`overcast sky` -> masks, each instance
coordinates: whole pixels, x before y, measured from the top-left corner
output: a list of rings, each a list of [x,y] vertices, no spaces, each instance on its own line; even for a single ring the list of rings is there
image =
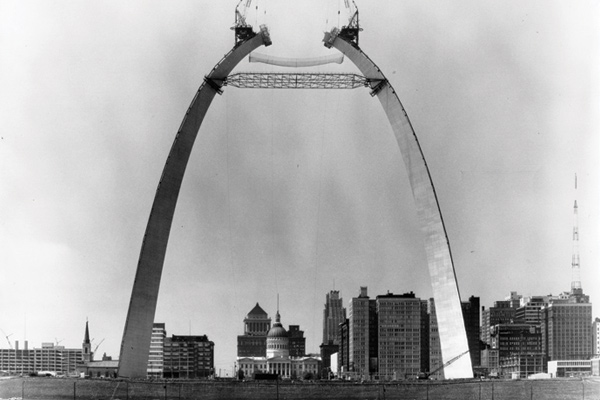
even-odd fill
[[[0,1],[0,327],[13,343],[27,339],[31,347],[57,341],[68,347],[80,347],[87,317],[99,355],[105,352],[117,358],[140,247],[153,198],[168,151],[187,108],[202,80],[234,43],[233,18],[237,1]],[[478,295],[486,308],[515,290],[524,295],[556,294],[570,289],[574,199],[578,199],[582,283],[592,302],[599,302],[599,205],[600,16],[598,1],[358,1],[361,26],[360,46],[387,76],[403,103],[420,140],[436,189],[451,244],[462,299]],[[432,296],[422,239],[404,165],[381,105],[363,89],[328,91],[227,89],[214,100],[195,144],[177,206],[160,289],[156,321],[166,323],[168,334],[207,334],[215,343],[215,368],[230,371],[236,358],[236,336],[243,333],[243,319],[258,301],[274,320],[278,292],[283,325],[298,324],[305,332],[308,352],[318,352],[322,336],[322,311],[327,291],[340,290],[345,303],[367,285],[370,295],[414,291],[421,299]],[[283,57],[319,57],[337,52],[322,46],[323,31],[348,20],[341,0],[263,0],[253,3],[247,21],[269,26],[273,45],[258,52]],[[357,71],[347,62],[303,70],[320,72]],[[235,71],[278,71],[282,68],[244,62]],[[0,348],[9,344],[0,336]]]

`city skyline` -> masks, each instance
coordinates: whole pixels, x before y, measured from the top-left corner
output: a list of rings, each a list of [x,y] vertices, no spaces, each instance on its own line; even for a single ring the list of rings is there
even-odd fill
[[[32,347],[54,339],[75,347],[81,344],[86,317],[96,344],[105,338],[98,351],[117,357],[144,227],[166,155],[192,96],[214,63],[233,46],[232,17],[236,3],[183,2],[176,8],[158,4],[46,4],[34,2],[4,3],[0,8],[0,44],[14,57],[0,59],[2,137],[0,141],[1,237],[3,245],[0,328],[14,341],[27,339]],[[405,106],[427,158],[447,228],[462,300],[478,295],[486,308],[513,290],[525,295],[557,294],[570,288],[571,273],[573,200],[578,201],[582,288],[593,304],[600,295],[593,282],[598,282],[598,113],[598,56],[597,13],[588,2],[576,5],[520,3],[518,9],[499,2],[436,6],[361,1],[361,47],[380,65]],[[272,315],[279,292],[283,325],[298,324],[305,331],[307,352],[317,352],[322,335],[322,309],[325,293],[338,289],[345,305],[365,285],[372,294],[414,292],[424,299],[430,297],[429,276],[406,175],[385,118],[366,91],[253,91],[225,88],[203,126],[184,182],[169,245],[155,322],[166,322],[170,334],[205,334],[215,342],[215,369],[228,367],[235,358],[235,337],[242,332],[241,320],[257,301]],[[250,13],[251,24],[266,18],[274,44],[264,53],[292,57],[331,55],[321,42],[323,31],[337,24],[337,2],[311,2],[312,8],[263,1],[267,14]],[[236,71],[267,68],[243,62]],[[575,172],[579,181],[577,192],[572,189]]]

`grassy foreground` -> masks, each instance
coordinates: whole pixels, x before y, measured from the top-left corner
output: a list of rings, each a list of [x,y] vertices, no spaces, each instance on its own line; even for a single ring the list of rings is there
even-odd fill
[[[106,399],[135,400],[149,399],[172,400],[195,400],[278,399],[299,400],[311,399],[378,400],[490,400],[600,400],[600,378],[561,380],[477,381],[413,382],[391,383],[369,383],[361,384],[338,382],[291,383],[287,382],[277,385],[272,382],[223,382],[201,381],[144,382],[104,380],[42,378],[14,378],[0,380],[0,399],[29,399],[48,400],[61,399],[102,400]]]

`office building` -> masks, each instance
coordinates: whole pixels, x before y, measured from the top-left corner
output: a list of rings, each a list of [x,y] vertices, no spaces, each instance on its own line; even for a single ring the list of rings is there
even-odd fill
[[[541,324],[541,309],[549,303],[554,296],[548,295],[550,296],[537,296],[523,297],[519,306],[515,312],[514,323],[525,324],[540,326]]]
[[[577,297],[573,296],[572,301],[555,301],[542,308],[542,345],[548,361],[565,360],[589,360],[592,356],[593,351],[592,346],[592,307],[591,303],[579,303]]]
[[[377,340],[376,309],[375,300],[370,300],[367,291],[367,287],[361,287],[359,296],[351,299],[349,303],[348,312],[348,316],[349,324],[348,328],[349,336],[349,367],[350,371],[356,379],[361,379],[368,380],[372,374],[376,372],[377,344]]]
[[[481,366],[481,351],[482,349],[480,335],[480,298],[472,295],[467,302],[461,302],[463,317],[469,349],[469,354],[471,358],[471,363],[473,367]]]
[[[346,320],[346,310],[343,306],[343,300],[339,295],[339,291],[333,290],[326,294],[326,299],[323,312],[323,340],[320,346],[320,354],[322,362],[323,373],[323,377],[327,376],[331,368],[330,359],[332,354],[337,353],[339,349],[340,339],[339,332],[340,324]]]
[[[322,344],[338,344],[338,333],[339,325],[345,321],[346,317],[346,310],[343,306],[343,300],[339,295],[339,291],[333,290],[326,294],[326,300],[323,313],[323,337]]]
[[[339,339],[338,362],[338,369],[339,367],[338,376],[344,378],[348,378],[350,369],[349,354],[349,319],[347,319],[339,325]]]
[[[304,331],[300,330],[300,325],[288,325],[289,350],[290,357],[300,357],[305,356],[306,350],[305,351],[306,344],[305,346],[306,339],[304,336]]]
[[[520,354],[542,354],[542,345],[541,328],[537,326],[525,324],[499,324],[491,327],[491,348],[497,350],[500,360],[505,357]]]
[[[394,380],[412,378],[416,377],[421,370],[421,334],[422,308],[421,301],[412,292],[401,295],[389,294],[376,296],[376,307],[378,323],[378,375],[380,380]]]
[[[493,306],[488,309],[482,308],[481,337],[482,342],[488,345],[490,344],[490,328],[495,325],[510,323],[514,322],[516,311],[520,304],[521,303],[514,300],[505,300],[503,301],[495,301]]]
[[[164,346],[166,338],[166,329],[164,323],[154,323],[153,325],[148,364],[147,373],[149,377],[159,378],[163,377],[164,367]]]
[[[248,313],[244,320],[244,334],[237,337],[237,357],[260,357],[265,355],[266,351],[266,345],[267,333],[271,327],[271,320],[266,313],[257,302],[255,307]]]
[[[525,378],[530,375],[534,374],[541,373],[545,370],[545,359],[542,347],[541,327],[527,324],[499,324],[491,327],[491,351],[493,351],[494,362],[491,366],[490,370],[505,378]]]
[[[175,378],[196,379],[210,377],[214,372],[214,343],[208,339],[206,335],[198,336],[185,336],[173,335],[169,338],[165,338],[164,342],[163,359],[164,367],[163,374],[163,378]]]

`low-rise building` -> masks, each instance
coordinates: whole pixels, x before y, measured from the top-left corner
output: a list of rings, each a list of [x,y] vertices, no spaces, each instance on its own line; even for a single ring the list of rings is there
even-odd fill
[[[0,349],[0,371],[8,375],[27,375],[45,371],[58,375],[73,375],[77,374],[77,367],[84,363],[83,348],[66,348],[63,346],[58,346],[50,342],[43,343],[40,348],[29,349],[27,340],[22,350],[16,340],[14,349]]]
[[[547,369],[548,367],[548,373],[552,378],[569,377],[579,377],[592,375],[592,360],[553,360],[548,362]]]
[[[500,375],[505,378],[517,378],[524,379],[535,374],[542,373],[544,369],[544,353],[536,353],[534,354],[516,354],[501,358],[499,362],[500,364]]]

